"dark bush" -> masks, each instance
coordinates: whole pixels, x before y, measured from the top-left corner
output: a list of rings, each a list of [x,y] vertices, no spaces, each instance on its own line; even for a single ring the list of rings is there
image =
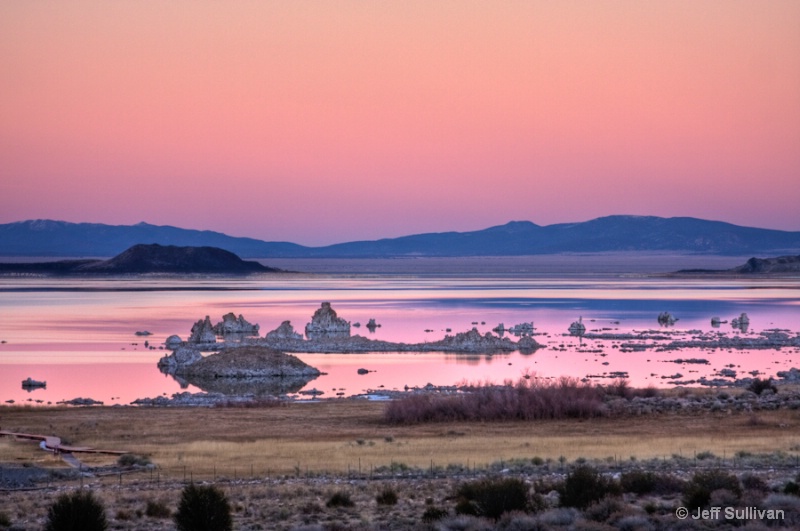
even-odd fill
[[[605,478],[593,467],[586,465],[580,465],[567,475],[560,493],[560,502],[561,506],[583,509],[605,497],[620,494],[620,488],[613,480]]]
[[[183,489],[177,512],[173,515],[178,531],[232,531],[232,523],[231,510],[228,500],[222,491],[213,485],[205,486],[198,486],[191,484]]]
[[[800,496],[800,485],[794,481],[789,480],[791,481],[787,482],[783,489],[783,493],[798,496]]]
[[[91,491],[82,489],[71,493],[61,494],[49,509],[45,531],[105,531],[108,526],[104,507],[100,501],[95,498]]]
[[[422,516],[422,521],[427,523],[431,523],[440,520],[448,515],[448,510],[430,506],[424,512]]]
[[[398,496],[395,490],[390,487],[385,487],[376,497],[376,501],[378,505],[393,505],[397,504],[398,500]]]
[[[655,473],[648,471],[635,470],[623,473],[620,478],[620,485],[623,492],[629,493],[633,493],[641,495],[651,493],[656,490],[658,483],[658,477]]]
[[[151,462],[146,456],[142,456],[133,454],[122,454],[118,459],[117,464],[122,467],[145,466],[149,465]]]
[[[145,515],[149,517],[160,518],[169,518],[171,515],[171,511],[168,506],[164,503],[159,501],[148,500],[146,504]]]
[[[696,472],[684,491],[683,500],[684,506],[690,509],[695,509],[704,507],[708,505],[710,501],[712,492],[723,489],[732,492],[736,497],[741,496],[741,487],[738,479],[735,475],[729,474],[721,470],[709,470],[705,471]]]
[[[349,493],[342,491],[336,491],[328,500],[326,503],[326,507],[332,508],[333,507],[352,507],[355,505],[351,498]]]
[[[477,516],[482,516],[497,520],[503,513],[511,511],[526,511],[529,507],[528,487],[522,480],[515,478],[504,478],[502,479],[486,479],[465,483],[459,486],[456,494],[457,500],[456,512],[460,514],[471,514]]]
[[[764,480],[759,477],[752,474],[745,474],[741,479],[741,484],[744,489],[749,490],[761,492],[768,492],[770,489],[768,484]]]
[[[755,378],[750,384],[747,389],[752,392],[760,396],[764,390],[770,390],[777,394],[778,390],[771,378],[767,379]]]
[[[4,512],[0,512],[0,527],[10,527],[11,525],[11,521],[9,516]]]

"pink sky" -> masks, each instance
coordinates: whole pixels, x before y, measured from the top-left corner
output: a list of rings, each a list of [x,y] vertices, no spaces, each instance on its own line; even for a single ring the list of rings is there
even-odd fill
[[[522,219],[544,224],[585,220],[608,214],[692,216],[763,227],[800,231],[800,2],[775,0],[566,2],[296,1],[99,1],[39,2],[5,0],[0,11],[0,223],[37,218],[124,224],[145,221],[311,245],[443,230],[471,230]]]

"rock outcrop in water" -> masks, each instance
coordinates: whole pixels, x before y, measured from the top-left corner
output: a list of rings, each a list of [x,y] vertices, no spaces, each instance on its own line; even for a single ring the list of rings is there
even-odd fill
[[[292,340],[303,340],[303,335],[295,331],[289,320],[282,322],[280,326],[266,334],[265,340],[269,341]]]
[[[164,372],[171,374],[177,374],[182,368],[202,360],[202,355],[198,349],[180,346],[172,354],[162,357],[158,363],[158,367]]]
[[[216,343],[216,335],[209,316],[206,316],[205,319],[198,320],[192,327],[188,343],[193,344],[199,344]]]
[[[341,338],[350,336],[350,323],[338,316],[331,306],[330,302],[323,302],[320,307],[314,314],[310,323],[307,324],[305,328],[306,337],[310,339]]]
[[[249,323],[241,314],[237,317],[233,312],[223,315],[223,320],[215,325],[212,329],[217,336],[237,335],[244,336],[251,336],[258,335],[259,331],[259,325]]]

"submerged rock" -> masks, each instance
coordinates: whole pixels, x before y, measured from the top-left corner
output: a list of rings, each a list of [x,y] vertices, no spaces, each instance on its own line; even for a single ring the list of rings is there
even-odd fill
[[[30,377],[26,378],[28,379],[23,380],[21,384],[23,389],[30,390],[38,388],[46,388],[46,381],[40,381],[34,380]]]
[[[568,329],[570,334],[579,336],[584,334],[586,332],[586,328],[582,321],[582,315],[578,321],[571,323]]]
[[[673,326],[678,319],[668,312],[665,311],[659,314],[657,320],[660,325],[665,326]]]

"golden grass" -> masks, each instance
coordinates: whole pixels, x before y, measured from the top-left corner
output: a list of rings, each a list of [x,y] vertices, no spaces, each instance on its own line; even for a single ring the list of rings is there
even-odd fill
[[[800,413],[786,410],[757,413],[758,422],[749,414],[658,415],[627,418],[525,422],[427,424],[408,426],[387,425],[380,420],[384,405],[379,403],[340,401],[256,409],[146,408],[0,408],[2,428],[14,431],[57,435],[70,443],[146,455],[161,468],[164,477],[179,477],[188,472],[192,477],[290,475],[308,472],[345,472],[359,469],[363,472],[397,463],[423,468],[452,464],[479,466],[502,460],[538,458],[548,459],[609,458],[629,459],[668,458],[675,454],[691,458],[696,452],[707,451],[730,458],[737,452],[766,453],[781,451],[795,456],[800,440]],[[32,443],[0,439],[0,462],[34,462],[43,466],[63,466]],[[89,465],[111,463],[117,458],[110,456],[78,456]]]

